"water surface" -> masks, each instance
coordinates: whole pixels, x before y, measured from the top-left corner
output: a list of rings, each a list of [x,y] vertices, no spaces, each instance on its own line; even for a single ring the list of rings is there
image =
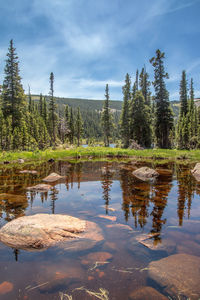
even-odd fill
[[[166,292],[148,277],[148,263],[178,253],[185,253],[200,256],[200,241],[198,237],[200,233],[192,221],[200,219],[200,184],[189,174],[193,164],[189,165],[170,163],[156,166],[152,163],[139,162],[135,164],[115,162],[88,162],[72,163],[60,161],[52,164],[44,162],[36,168],[38,175],[24,174],[19,174],[19,166],[11,169],[1,168],[0,173],[0,226],[20,216],[39,213],[66,214],[97,223],[103,231],[104,241],[88,251],[70,252],[59,247],[52,247],[45,251],[31,252],[9,248],[0,242],[0,283],[6,282],[10,283],[10,291],[3,294],[0,286],[0,299],[43,299],[47,300],[56,299],[73,299],[98,299],[96,295],[90,294],[85,290],[98,292],[101,287],[110,294],[101,299],[129,300],[129,295],[140,287],[151,286],[167,296]],[[52,172],[56,172],[67,177],[54,185],[49,193],[37,193],[27,192],[25,188],[42,182],[43,178]],[[143,165],[147,165],[157,169],[161,175],[153,182],[143,182],[132,175],[133,170]],[[102,252],[111,257],[102,264],[98,265],[95,260],[85,264],[88,254]],[[138,238],[143,234],[153,234],[149,248],[138,242]],[[111,216],[116,217],[116,221],[103,218],[102,216]],[[33,164],[23,168],[34,169]],[[156,246],[158,246],[158,250],[149,249]],[[178,295],[174,294],[174,299],[178,299]]]

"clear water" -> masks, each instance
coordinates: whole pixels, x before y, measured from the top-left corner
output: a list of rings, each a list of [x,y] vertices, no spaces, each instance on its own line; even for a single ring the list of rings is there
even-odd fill
[[[101,299],[124,300],[129,299],[129,295],[140,287],[151,286],[161,293],[168,296],[164,290],[149,279],[148,274],[148,265],[151,261],[160,259],[176,253],[185,253],[200,256],[200,250],[199,227],[193,225],[192,220],[200,221],[200,186],[190,174],[190,170],[193,165],[186,165],[170,163],[157,166],[161,176],[154,182],[143,182],[135,178],[132,174],[135,166],[128,163],[112,162],[95,162],[91,161],[73,164],[68,162],[44,163],[37,166],[30,165],[23,168],[28,169],[34,169],[38,170],[38,176],[19,173],[19,166],[15,168],[1,168],[0,173],[0,227],[18,216],[29,215],[39,213],[66,214],[97,223],[102,230],[104,238],[102,242],[90,250],[77,252],[70,252],[59,247],[52,247],[45,251],[31,252],[9,248],[0,242],[0,299],[43,299],[47,300],[56,299]],[[67,177],[54,185],[52,191],[45,193],[34,193],[26,191],[26,187],[41,183],[43,178],[52,172],[56,172]],[[85,263],[89,253],[103,252],[111,255],[106,264],[97,265],[95,260]],[[151,239],[153,246],[158,245],[159,250],[153,250],[138,242],[137,238],[144,234],[155,233],[155,237]],[[100,292],[100,287],[109,292],[108,298],[92,294],[87,291]],[[116,216],[116,221],[103,218],[98,215]],[[1,285],[4,282],[8,282],[10,288],[5,292]],[[156,168],[153,164],[138,162],[135,167],[146,165]],[[175,293],[173,299],[179,299]],[[129,225],[129,228],[121,225]]]

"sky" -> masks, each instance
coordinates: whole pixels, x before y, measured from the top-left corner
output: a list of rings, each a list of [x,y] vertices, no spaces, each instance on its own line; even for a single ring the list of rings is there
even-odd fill
[[[169,74],[169,79],[165,82],[170,93],[170,100],[179,100],[179,86],[182,70],[186,70],[188,81],[193,77],[196,97],[200,97],[200,0],[30,0],[0,0],[0,82],[3,82],[6,54],[12,38],[19,58],[20,73],[25,92],[27,92],[30,84],[31,94],[37,94],[41,93],[45,95],[49,94],[49,80],[50,72],[54,73],[55,79],[54,86],[55,96],[63,97],[97,99],[104,99],[105,85],[109,83],[110,98],[114,100],[123,100],[122,88],[126,73],[130,74],[133,83],[134,82],[136,69],[141,70],[144,65],[149,73],[151,81],[153,81],[153,68],[149,62],[150,58],[154,56],[157,49],[165,53],[165,69]]]

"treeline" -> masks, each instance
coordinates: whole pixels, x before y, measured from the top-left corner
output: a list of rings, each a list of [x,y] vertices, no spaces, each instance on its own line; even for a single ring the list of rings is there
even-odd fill
[[[194,101],[193,79],[191,79],[189,96],[185,70],[183,72],[180,87],[180,98],[181,106],[180,113],[177,125],[174,124],[174,118],[169,99],[169,94],[166,88],[165,79],[169,78],[164,68],[164,54],[159,50],[156,51],[156,55],[150,61],[154,69],[154,80],[153,84],[155,91],[154,95],[151,94],[151,82],[145,68],[142,68],[141,72],[136,71],[135,81],[132,84],[130,74],[126,75],[125,82],[122,89],[123,93],[123,107],[120,115],[118,111],[113,111],[110,107],[109,85],[106,85],[105,96],[105,100],[101,111],[98,110],[94,111],[75,109],[67,105],[61,110],[58,109],[54,92],[54,75],[52,71],[49,78],[49,97],[44,97],[41,93],[39,101],[33,101],[29,88],[28,100],[24,92],[19,71],[19,61],[13,43],[11,39],[9,47],[4,71],[5,75],[0,92],[0,150],[29,150],[44,149],[50,147],[55,147],[62,144],[75,144],[79,146],[83,137],[88,144],[94,141],[103,141],[105,146],[109,146],[110,142],[117,141],[122,147],[127,148],[134,144],[146,148],[154,147],[187,149],[200,147],[200,110],[197,110]]]
[[[165,80],[169,78],[168,73],[165,72],[164,63],[165,54],[158,49],[155,56],[150,61],[154,70],[154,80],[152,84],[154,88],[154,95],[151,95],[149,75],[143,67],[140,73],[136,71],[135,81],[131,83],[130,75],[126,73],[125,83],[123,87],[123,105],[120,120],[120,130],[122,146],[125,148],[132,147],[138,148],[142,147],[147,148],[154,148],[152,147],[164,148],[193,149],[200,148],[200,107],[195,106],[194,97],[193,79],[191,78],[189,90],[186,75],[186,71],[182,71],[182,77],[180,83],[180,110],[177,124],[175,124],[174,115],[169,99],[169,93],[166,87]],[[104,130],[105,140],[111,135],[111,131]],[[107,112],[107,119],[109,119],[109,115]],[[106,125],[108,129],[110,125]]]

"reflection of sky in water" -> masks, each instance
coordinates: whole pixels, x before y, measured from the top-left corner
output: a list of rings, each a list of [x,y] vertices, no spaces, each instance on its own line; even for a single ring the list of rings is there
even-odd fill
[[[46,213],[56,213],[67,214],[95,222],[101,227],[105,239],[103,243],[94,248],[91,252],[105,251],[110,253],[114,256],[109,264],[99,267],[99,271],[89,271],[89,266],[80,264],[83,256],[89,253],[77,253],[71,254],[56,247],[50,248],[43,252],[29,252],[20,250],[18,256],[19,262],[15,262],[16,254],[14,250],[0,243],[0,268],[5,271],[0,273],[0,283],[6,280],[14,284],[13,293],[5,296],[5,300],[16,299],[22,299],[26,292],[26,287],[30,285],[31,287],[48,282],[49,278],[76,266],[84,275],[80,281],[76,280],[70,283],[68,279],[58,283],[53,281],[51,288],[47,286],[45,290],[38,288],[29,294],[30,299],[47,300],[59,299],[59,291],[73,293],[74,288],[84,286],[97,291],[101,287],[105,287],[110,293],[110,299],[124,300],[129,299],[129,292],[141,286],[152,285],[148,280],[148,271],[140,272],[142,268],[147,268],[149,262],[174,254],[183,252],[199,256],[200,244],[198,238],[199,233],[196,222],[192,224],[191,220],[200,220],[200,198],[198,192],[199,186],[189,172],[185,174],[186,168],[180,169],[179,174],[164,175],[152,184],[144,183],[135,179],[131,174],[132,171],[122,170],[115,165],[109,165],[105,162],[95,164],[83,163],[84,181],[79,176],[79,183],[76,175],[79,165],[74,165],[66,183],[58,183],[46,196],[39,193],[33,194],[27,193],[29,206],[24,206],[25,214]],[[154,251],[135,240],[143,234],[148,234],[153,231],[160,239],[155,238],[159,246],[163,245],[163,249],[159,251]],[[18,208],[21,214],[20,204],[15,205],[13,210],[11,202],[9,205],[2,208],[1,224],[5,223],[6,213],[13,218],[17,216]],[[34,177],[24,185],[22,192],[23,195],[27,185],[33,185],[40,182],[47,174],[43,174],[35,180]],[[104,219],[98,216],[105,215],[117,217],[116,222]],[[122,224],[130,225],[133,231],[123,229]],[[80,300],[85,299],[82,293],[74,299]],[[116,173],[108,171],[116,167]],[[23,296],[18,297],[19,288]],[[59,172],[52,165],[52,171]],[[93,181],[86,181],[94,175]],[[114,212],[107,208],[114,208]],[[9,184],[13,182],[11,177]]]

